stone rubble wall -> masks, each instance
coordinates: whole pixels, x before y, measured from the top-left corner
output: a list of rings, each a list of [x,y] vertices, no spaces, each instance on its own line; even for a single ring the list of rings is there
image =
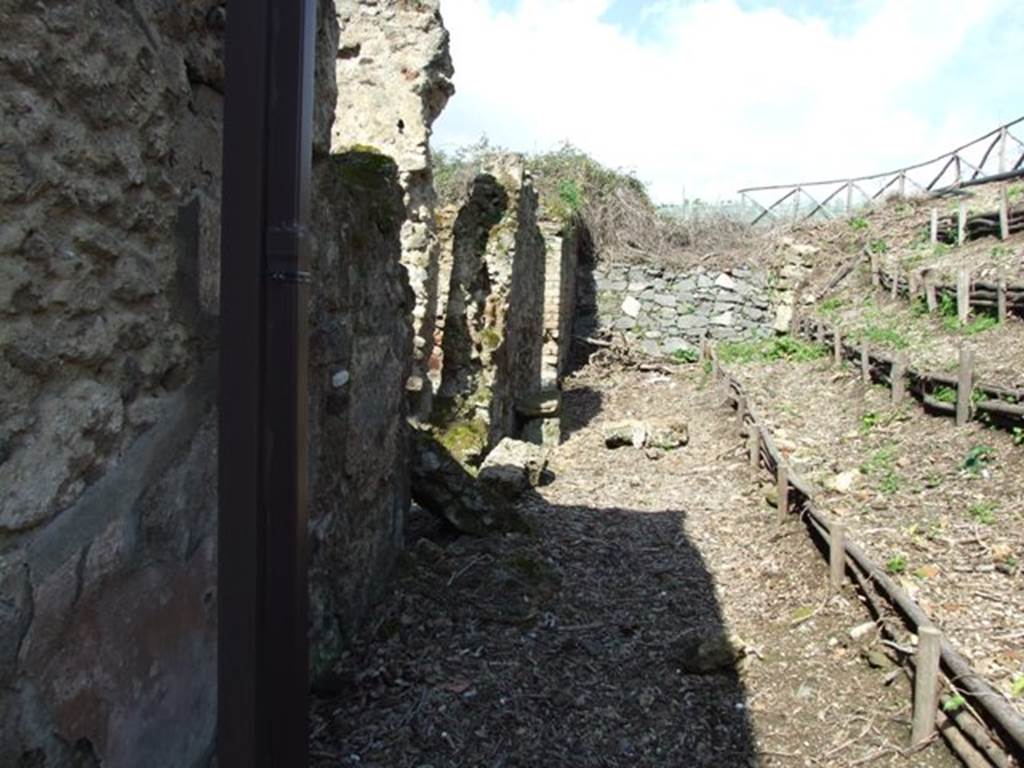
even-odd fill
[[[474,464],[505,436],[517,436],[522,427],[516,404],[540,393],[545,311],[545,275],[548,259],[548,245],[538,223],[538,197],[520,156],[498,156],[473,179],[461,202],[439,212],[440,234],[444,245],[441,265],[443,310],[438,317],[430,369],[439,389],[433,418],[442,428],[453,427],[442,440],[458,459]]]
[[[726,272],[698,269],[676,272],[665,267],[599,262],[583,263],[578,271],[576,335],[587,337],[613,335],[653,356],[668,356],[680,350],[695,349],[705,334],[714,340],[742,340],[773,335],[773,290],[768,274],[748,267],[738,267]]]
[[[104,766],[108,768],[190,768],[207,765],[213,750],[216,698],[217,345],[224,4],[213,0],[106,2],[98,0],[55,0],[36,4],[0,0],[0,114],[0,535],[0,766]],[[331,3],[319,4],[314,186],[316,235],[311,323],[311,540],[316,665],[324,669],[380,588],[395,556],[409,497],[404,402],[410,363],[412,298],[400,259],[400,232],[406,212],[396,166],[382,158],[327,156],[336,95],[337,20]]]
[[[449,37],[440,13],[439,0],[335,0],[341,31],[336,64],[339,96],[332,134],[332,146],[335,151],[375,151],[393,158],[399,168],[407,213],[402,230],[402,262],[407,267],[416,302],[413,312],[414,350],[414,373],[409,383],[419,416],[428,414],[432,395],[426,368],[433,345],[433,324],[438,311],[438,264],[440,249],[435,223],[436,194],[433,187],[429,142],[433,124],[454,91],[451,81],[453,70],[448,48]]]

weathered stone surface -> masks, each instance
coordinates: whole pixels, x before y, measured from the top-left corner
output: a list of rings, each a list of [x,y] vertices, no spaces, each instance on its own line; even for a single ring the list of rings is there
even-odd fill
[[[478,478],[484,483],[509,498],[514,498],[529,489],[539,485],[548,460],[546,450],[538,445],[508,438],[504,438],[488,455],[481,466]]]
[[[391,159],[374,153],[333,154],[318,161],[314,170],[314,221],[317,238],[311,268],[319,276],[310,306],[310,487],[312,660],[314,677],[327,670],[380,592],[401,546],[404,518],[409,505],[408,481],[403,469],[408,461],[405,390],[412,359],[412,296],[401,261],[400,235],[405,215],[397,168]]]
[[[627,317],[636,318],[640,315],[641,307],[639,300],[632,296],[627,296],[623,302],[621,307],[622,311]]]
[[[602,426],[602,430],[606,447],[613,449],[623,447],[641,448],[646,444],[648,433],[648,427],[644,422],[636,421],[611,422]]]
[[[446,521],[460,531],[474,535],[484,535],[497,532],[526,531],[526,524],[505,499],[468,472],[436,439],[427,429],[413,429],[413,440],[411,484],[412,497],[418,504]]]
[[[687,445],[689,441],[689,434],[688,425],[680,419],[668,419],[654,422],[649,425],[645,446],[662,450],[674,450]]]
[[[440,250],[435,221],[436,196],[433,185],[429,143],[432,127],[454,90],[451,81],[453,70],[448,48],[448,33],[441,18],[439,0],[427,0],[411,3],[401,0],[334,0],[341,29],[337,52],[338,98],[331,142],[334,151],[376,151],[395,159],[405,195],[406,216],[402,229],[402,261],[407,267],[416,301],[413,314],[415,371],[426,379],[434,341],[434,320],[438,310],[438,277]],[[429,411],[432,389],[419,389],[418,415],[425,417]]]

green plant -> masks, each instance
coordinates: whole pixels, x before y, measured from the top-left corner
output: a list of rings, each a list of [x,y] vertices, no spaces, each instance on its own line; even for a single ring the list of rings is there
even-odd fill
[[[970,449],[962,463],[961,468],[972,475],[978,475],[994,461],[995,457],[995,452],[990,446],[984,445],[976,445]]]
[[[827,349],[786,335],[772,339],[757,341],[725,343],[719,346],[719,356],[723,363],[736,363],[769,362],[783,360],[798,362],[806,362],[822,358],[827,355]]]
[[[867,220],[862,217],[858,216],[850,219],[849,224],[853,231],[858,232],[865,230],[868,226]]]
[[[929,314],[928,306],[926,300],[920,297],[916,297],[911,303],[911,312],[914,317],[922,317]]]
[[[978,522],[989,526],[995,522],[995,513],[997,509],[996,505],[990,502],[980,502],[970,507],[968,511],[971,518]]]
[[[1012,430],[1012,437],[1014,444],[1019,446],[1024,444],[1024,428],[1020,427],[1014,427]]]
[[[897,446],[889,444],[875,451],[859,468],[862,473],[878,478],[879,490],[887,494],[892,494],[898,491],[901,483],[900,478],[896,470]]]
[[[578,182],[574,179],[563,179],[558,186],[558,195],[559,199],[566,207],[570,215],[578,213],[583,204],[583,194]]]
[[[958,398],[957,390],[954,388],[946,386],[939,386],[932,394],[933,398],[939,402],[950,403],[956,403]]]
[[[1017,675],[1011,684],[1011,698],[1018,698],[1024,696],[1024,675]]]
[[[910,345],[909,340],[896,328],[889,326],[871,324],[864,328],[861,335],[869,342],[874,345],[886,346],[897,349],[907,349]]]
[[[1024,194],[1024,186],[1020,183],[1013,183],[1008,186],[1007,191],[1007,195],[1009,202],[1014,203],[1021,199]]]
[[[932,255],[938,257],[948,254],[952,250],[952,246],[943,242],[938,242],[933,244],[932,249]]]
[[[990,330],[999,324],[996,317],[989,315],[980,315],[961,328],[964,335],[975,335]]]
[[[819,311],[825,315],[831,315],[835,313],[845,305],[846,301],[839,297],[831,297],[824,300],[819,304]]]
[[[860,419],[860,430],[861,434],[867,434],[876,426],[880,423],[881,419],[880,415],[874,412],[869,412],[862,415]]]
[[[697,363],[700,359],[700,355],[697,350],[690,348],[681,348],[673,351],[669,357],[675,362],[683,364],[692,364]]]
[[[886,566],[887,571],[892,574],[901,574],[906,571],[908,563],[905,555],[900,554],[892,557],[887,561]]]
[[[869,245],[869,249],[872,253],[880,255],[888,252],[889,248],[885,240],[881,239],[875,239]]]
[[[965,698],[959,694],[949,697],[944,703],[942,708],[945,713],[955,713],[965,706],[966,702]]]

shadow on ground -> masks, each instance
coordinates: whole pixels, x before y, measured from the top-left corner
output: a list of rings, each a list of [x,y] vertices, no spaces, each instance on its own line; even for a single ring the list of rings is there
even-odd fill
[[[644,512],[576,506],[551,506],[536,493],[519,503],[535,529],[533,534],[483,538],[456,537],[423,512],[410,519],[408,548],[388,601],[337,669],[335,694],[315,701],[312,724],[314,765],[355,766],[742,766],[756,764],[744,690],[724,630],[711,579],[701,557],[682,531],[682,511]]]

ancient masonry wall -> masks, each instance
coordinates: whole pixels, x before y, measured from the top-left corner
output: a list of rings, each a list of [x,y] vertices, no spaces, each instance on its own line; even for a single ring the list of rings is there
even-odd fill
[[[402,230],[402,261],[407,269],[415,297],[413,313],[414,350],[413,373],[408,385],[417,415],[425,416],[431,409],[432,390],[426,368],[433,347],[434,321],[438,311],[438,264],[440,248],[435,225],[436,196],[433,185],[429,143],[432,127],[454,90],[450,80],[453,70],[448,48],[448,33],[443,25],[438,0],[334,0],[342,32],[337,57],[337,73],[340,92],[332,135],[333,150],[375,151],[393,158],[399,168],[407,213]]]
[[[740,340],[772,335],[775,315],[772,305],[773,290],[769,274],[745,266],[726,271],[698,269],[677,272],[665,267],[598,262],[581,264],[578,273],[576,333],[584,338],[612,334],[652,355],[669,356],[681,350],[694,349],[705,334],[713,339]]]
[[[205,767],[213,749],[216,694],[216,335],[218,308],[223,3],[207,0],[114,4],[97,0],[56,0],[42,4],[0,4],[5,44],[0,50],[0,525],[0,766]],[[314,659],[324,668],[379,588],[394,559],[408,496],[403,403],[411,356],[411,297],[398,251],[404,208],[395,166],[381,157],[328,157],[336,91],[337,22],[331,3],[321,3],[317,67],[314,293],[311,311],[311,444]]]
[[[537,222],[538,199],[521,157],[506,156],[495,159],[473,179],[461,202],[439,213],[441,239],[444,243],[441,268],[443,312],[439,313],[431,369],[439,383],[434,419],[443,429],[442,440],[459,460],[475,463],[504,436],[518,436],[522,429],[516,403],[540,393],[544,326],[545,279],[548,246]]]

